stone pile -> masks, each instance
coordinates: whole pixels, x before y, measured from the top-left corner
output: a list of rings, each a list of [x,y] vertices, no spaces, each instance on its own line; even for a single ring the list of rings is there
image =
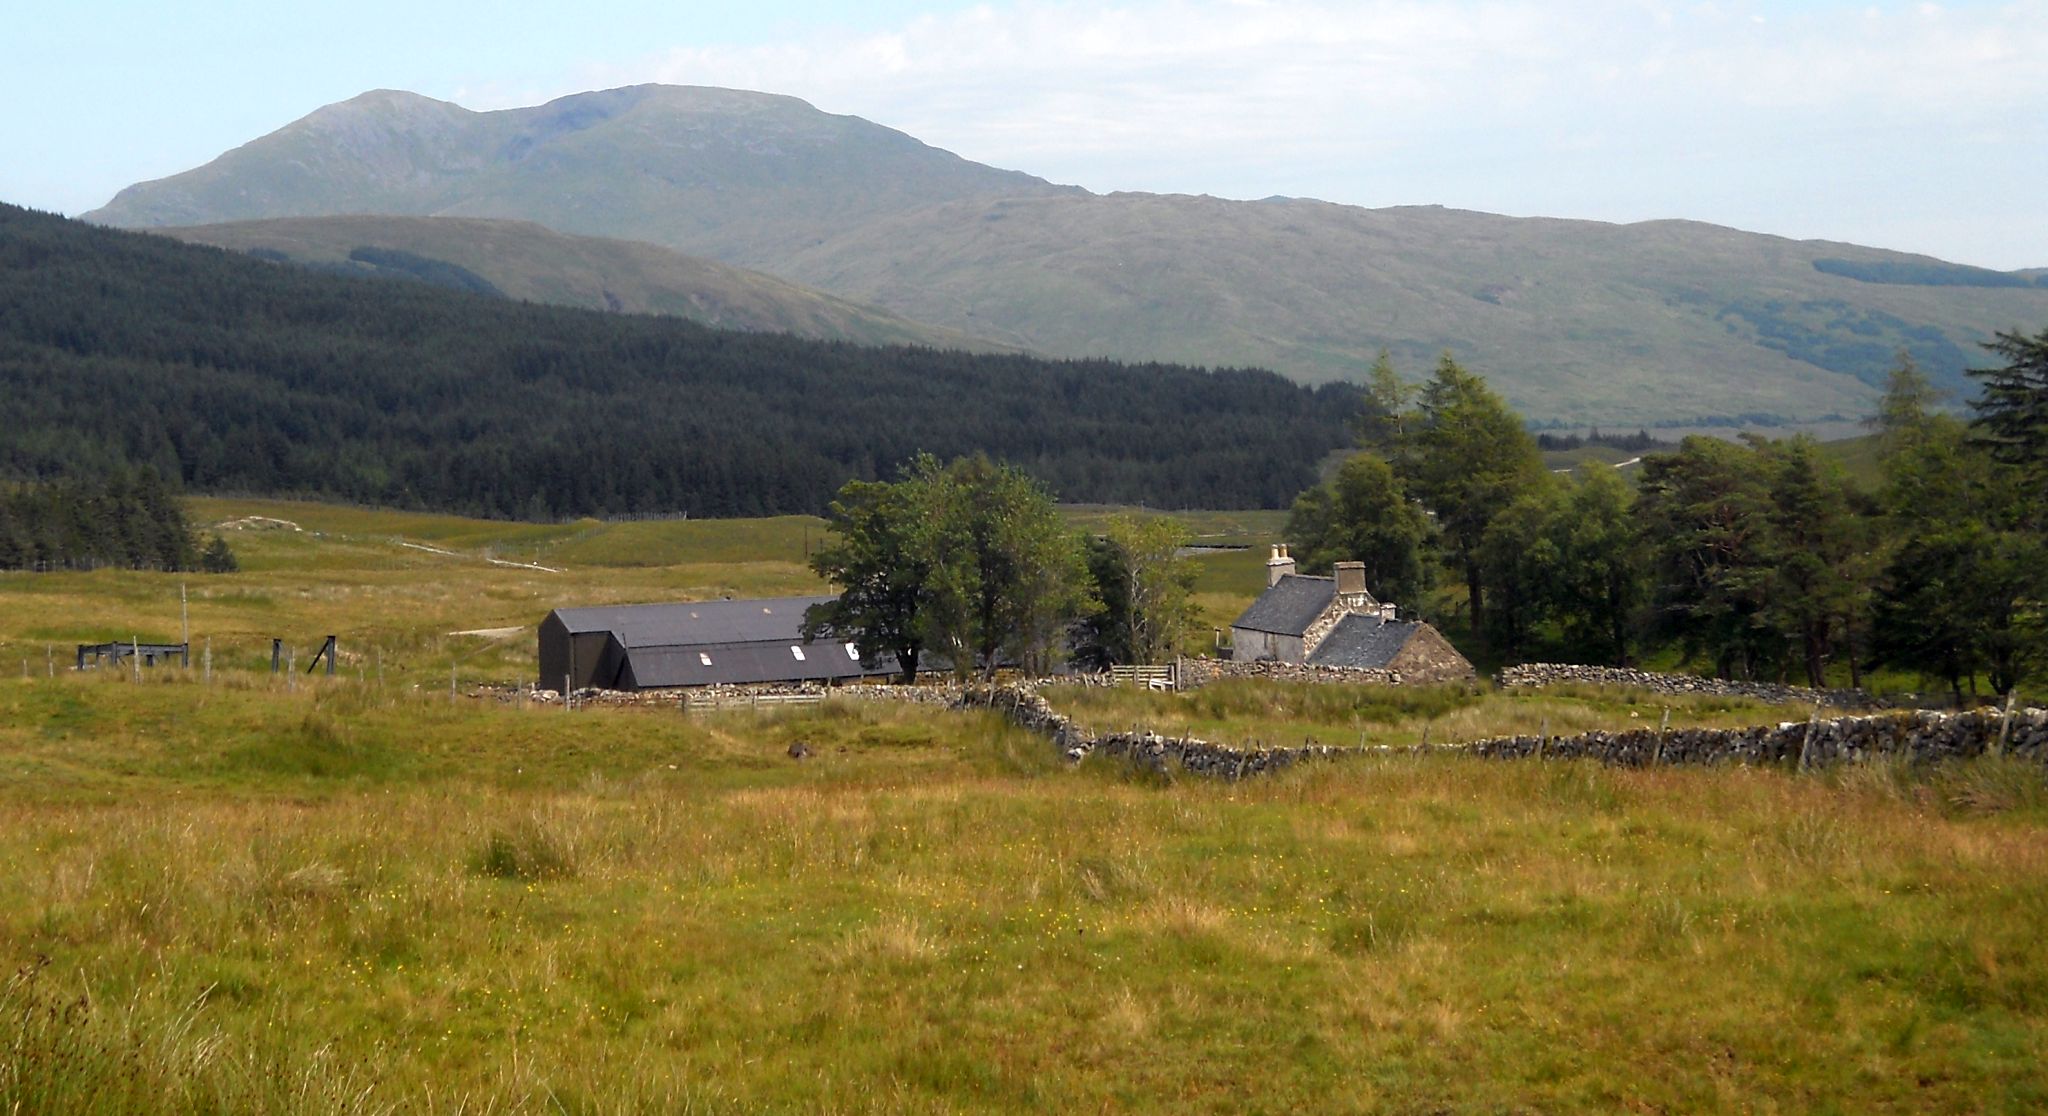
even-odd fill
[[[1502,688],[1533,688],[1574,683],[1634,688],[1662,695],[1701,695],[1742,697],[1777,703],[1815,704],[1841,708],[1869,708],[1877,703],[1868,695],[1856,690],[1818,690],[1802,687],[1707,678],[1690,675],[1657,673],[1627,668],[1537,663],[1505,667],[1496,678]]]

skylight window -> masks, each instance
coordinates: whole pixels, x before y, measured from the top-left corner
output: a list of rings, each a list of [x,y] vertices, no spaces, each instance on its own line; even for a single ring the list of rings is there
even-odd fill
[[[709,654],[705,652],[700,652],[698,656],[702,665],[706,667],[712,666],[712,660]]]
[[[795,660],[798,661],[805,661],[805,655],[803,649],[799,646],[792,645],[790,649]]]
[[[844,645],[846,653],[849,659],[857,662],[860,658],[858,650],[854,643],[849,642]]]

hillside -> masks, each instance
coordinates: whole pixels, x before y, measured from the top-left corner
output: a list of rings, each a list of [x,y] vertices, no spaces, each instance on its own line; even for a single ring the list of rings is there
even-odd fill
[[[592,309],[679,316],[711,326],[871,344],[913,344],[994,352],[1008,347],[940,327],[932,327],[766,275],[634,241],[562,235],[532,222],[483,219],[359,216],[288,218],[159,229],[168,236],[280,260],[363,274],[389,273],[390,261],[376,252],[401,253],[401,264],[420,259],[451,264],[510,298]]]
[[[1963,374],[1992,332],[2048,322],[2048,289],[2023,282],[1989,287],[1865,280],[1816,267],[1845,260],[1896,264],[1918,258],[1828,242],[1794,241],[1691,222],[1606,223],[1509,217],[1431,207],[1371,210],[1306,200],[1228,201],[1205,197],[1117,194],[959,203],[884,219],[808,248],[774,268],[777,273],[905,314],[1057,354],[1097,352],[1271,367],[1310,383],[1354,377],[1383,345],[1408,376],[1419,378],[1446,348],[1481,372],[1523,413],[1535,421],[1614,426],[1757,417],[1862,416],[1902,347],[1957,397],[1974,391]],[[1937,276],[1949,265],[1921,261]]]
[[[847,478],[883,476],[920,450],[946,457],[983,452],[1026,468],[1067,499],[1171,507],[1279,507],[1310,482],[1321,457],[1350,440],[1345,421],[1357,405],[1350,389],[1304,389],[1270,373],[1076,362],[916,348],[877,348],[711,329],[674,318],[602,313],[521,303],[432,286],[331,276],[159,237],[108,230],[12,207],[0,207],[0,479],[90,473],[117,463],[149,464],[199,490],[299,495],[537,519],[597,513],[764,514],[819,511]]]
[[[1306,383],[1352,378],[1385,346],[1414,378],[1445,348],[1483,372],[1532,420],[1562,424],[1647,425],[1862,416],[1901,347],[1958,396],[1970,391],[1962,374],[1991,332],[2048,323],[2048,290],[2036,272],[1998,273],[1880,249],[1785,239],[1678,220],[1619,225],[1408,207],[1376,210],[1289,198],[1252,201],[1146,194],[1097,195],[969,162],[867,121],[823,113],[793,98],[711,89],[643,86],[568,97],[536,108],[479,113],[409,94],[381,90],[324,109],[190,172],[129,188],[87,219],[136,228],[337,212],[515,217],[560,231],[641,240],[751,268],[929,324],[1047,354],[1268,367]]]

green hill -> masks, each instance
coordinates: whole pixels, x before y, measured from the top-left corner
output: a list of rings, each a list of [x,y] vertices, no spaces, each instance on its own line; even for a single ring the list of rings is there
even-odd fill
[[[364,274],[384,272],[371,257],[381,250],[451,264],[511,298],[601,310],[675,315],[720,328],[791,333],[808,337],[872,344],[915,344],[985,351],[1008,348],[955,330],[928,326],[759,273],[633,241],[561,235],[533,222],[484,219],[362,216],[286,218],[160,229],[166,235],[275,259]]]
[[[568,97],[536,108],[483,113],[387,90],[328,107],[185,174],[128,188],[88,219],[134,227],[301,215],[373,213],[521,218],[564,232],[640,240],[758,270],[922,322],[1046,354],[1267,367],[1306,383],[1355,378],[1383,346],[1416,378],[1446,348],[1479,369],[1531,420],[1567,425],[1686,425],[1862,416],[1902,348],[1952,392],[1992,332],[2048,323],[2048,292],[2035,273],[1997,273],[1858,245],[1790,240],[1679,220],[1620,225],[1411,207],[1373,210],[1298,199],[1248,201],[1152,194],[1097,195],[969,162],[881,126],[820,112],[792,98],[724,90],[644,86]]]

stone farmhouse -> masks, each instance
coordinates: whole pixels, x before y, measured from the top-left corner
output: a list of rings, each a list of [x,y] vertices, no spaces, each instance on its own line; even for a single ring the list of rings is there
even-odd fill
[[[1379,602],[1366,588],[1363,562],[1336,562],[1331,578],[1299,574],[1284,545],[1274,547],[1267,565],[1268,587],[1231,625],[1233,660],[1239,662],[1272,661],[1299,665],[1390,670],[1427,677],[1470,677],[1474,673],[1469,662],[1431,625],[1418,621],[1399,621],[1395,605]]]

